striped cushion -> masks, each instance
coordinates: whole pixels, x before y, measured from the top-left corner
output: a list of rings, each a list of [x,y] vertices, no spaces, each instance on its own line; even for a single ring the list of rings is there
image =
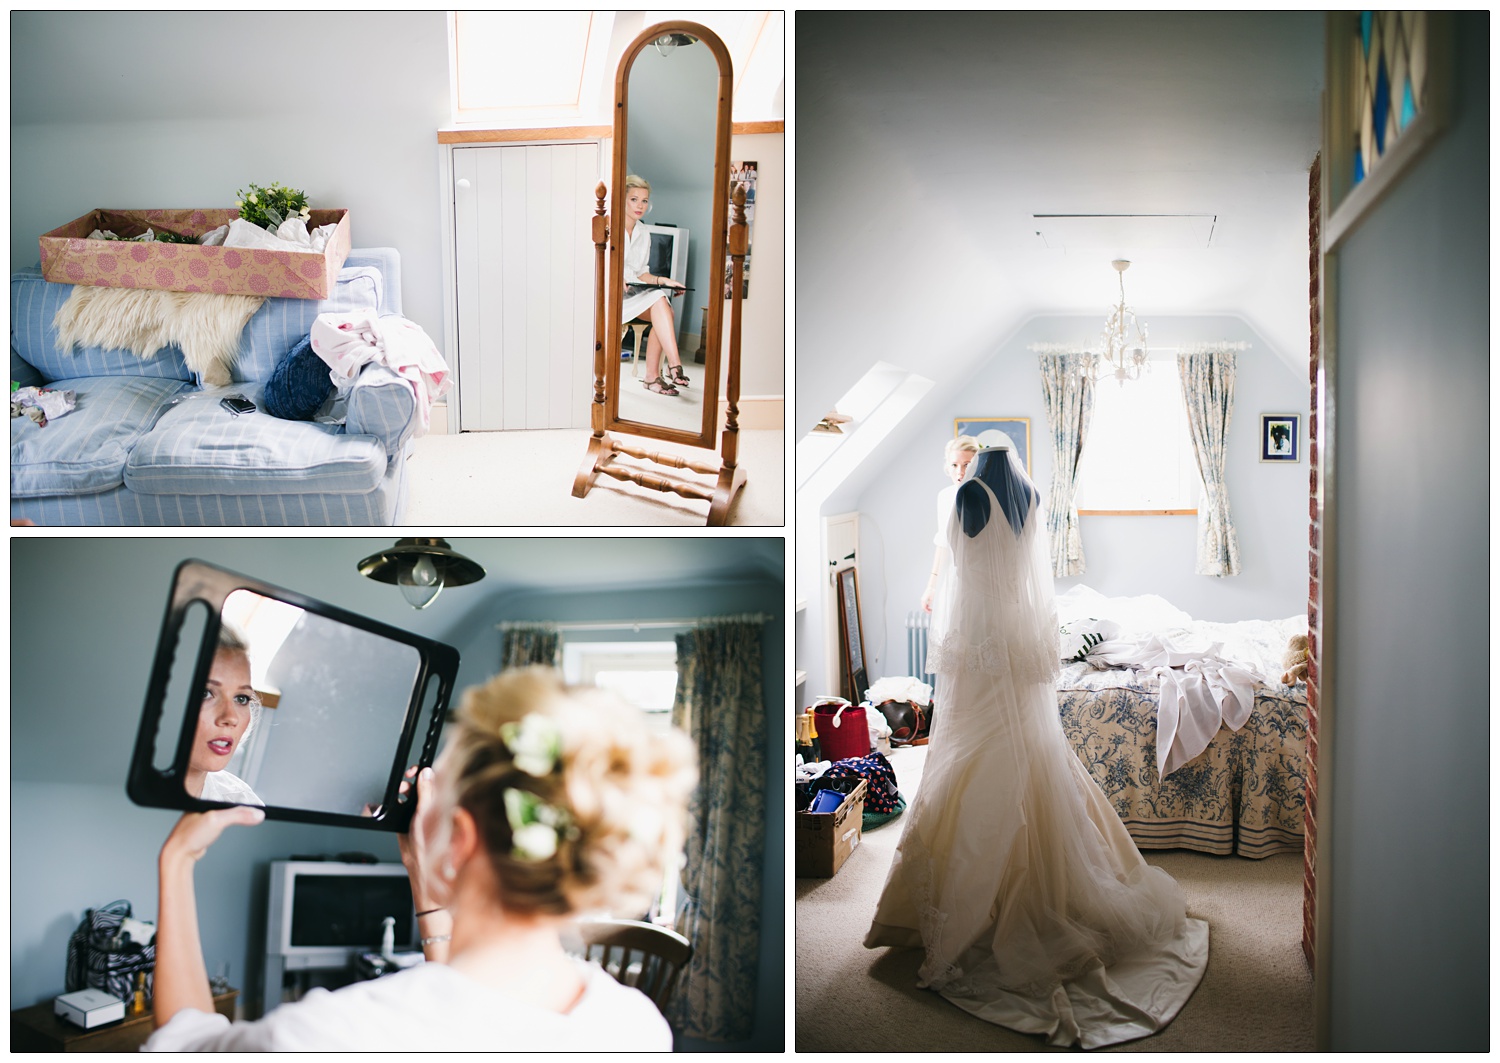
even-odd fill
[[[386,473],[387,453],[379,441],[368,435],[348,435],[337,426],[277,419],[260,410],[236,417],[219,405],[226,390],[188,393],[131,452],[125,471],[125,484],[135,492],[157,495],[361,494],[374,490]],[[260,405],[262,400],[260,385],[249,384],[233,389]]]
[[[183,381],[140,376],[121,376],[59,380],[50,387],[76,392],[77,407],[41,428],[24,416],[11,420],[11,493],[16,498],[103,492],[121,485],[126,460],[161,408],[187,386]]]
[[[142,359],[126,350],[76,347],[63,353],[56,349],[55,315],[71,293],[73,286],[44,281],[38,267],[12,273],[12,350],[49,380],[94,376],[143,376],[193,380],[177,346],[165,347],[151,359]],[[282,358],[306,335],[318,314],[372,308],[383,312],[383,281],[379,270],[369,265],[341,269],[339,281],[327,300],[268,298],[244,329],[232,378],[236,381],[266,381]]]
[[[388,455],[398,454],[413,434],[417,421],[415,399],[411,387],[392,370],[382,365],[369,365],[362,370],[354,385],[348,400],[346,414],[346,429],[347,433],[370,435],[379,439]]]

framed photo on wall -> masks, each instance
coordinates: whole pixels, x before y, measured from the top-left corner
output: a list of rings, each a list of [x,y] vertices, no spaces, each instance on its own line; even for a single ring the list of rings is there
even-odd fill
[[[1261,419],[1260,462],[1300,462],[1300,414],[1262,414]]]
[[[1030,438],[1030,419],[1025,417],[959,417],[954,420],[954,438],[966,435],[974,436],[984,446],[998,445],[1002,435],[1011,441],[1028,476],[1032,474]]]

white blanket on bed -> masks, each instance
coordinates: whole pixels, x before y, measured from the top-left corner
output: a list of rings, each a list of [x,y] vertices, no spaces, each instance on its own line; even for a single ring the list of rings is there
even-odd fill
[[[1157,767],[1162,779],[1203,752],[1223,724],[1236,731],[1244,726],[1253,710],[1256,684],[1279,684],[1282,655],[1291,634],[1307,632],[1305,616],[1276,621],[1247,621],[1235,623],[1198,622],[1158,597],[1108,598],[1080,585],[1058,597],[1059,621],[1076,626],[1083,619],[1108,620],[1119,632],[1090,648],[1086,660],[1096,668],[1124,668],[1150,676],[1158,686]]]

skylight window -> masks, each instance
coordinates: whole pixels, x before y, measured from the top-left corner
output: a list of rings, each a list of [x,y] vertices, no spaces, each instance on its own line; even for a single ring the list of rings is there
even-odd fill
[[[458,11],[451,15],[454,119],[458,123],[490,123],[509,126],[560,124],[591,118],[603,79],[614,18],[613,12],[585,11]]]

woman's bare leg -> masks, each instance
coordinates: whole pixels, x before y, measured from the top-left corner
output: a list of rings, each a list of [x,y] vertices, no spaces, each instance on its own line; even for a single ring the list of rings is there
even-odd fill
[[[648,315],[652,324],[651,339],[656,342],[659,350],[665,353],[668,367],[677,367],[681,365],[675,331],[675,321],[670,299],[662,298],[652,303],[648,310]],[[648,370],[654,374],[653,367],[654,363],[648,353]],[[654,348],[648,342],[648,352]]]
[[[658,339],[657,329],[653,327],[648,335],[646,353],[647,372],[646,381],[657,380],[660,359],[662,351],[662,346]]]

